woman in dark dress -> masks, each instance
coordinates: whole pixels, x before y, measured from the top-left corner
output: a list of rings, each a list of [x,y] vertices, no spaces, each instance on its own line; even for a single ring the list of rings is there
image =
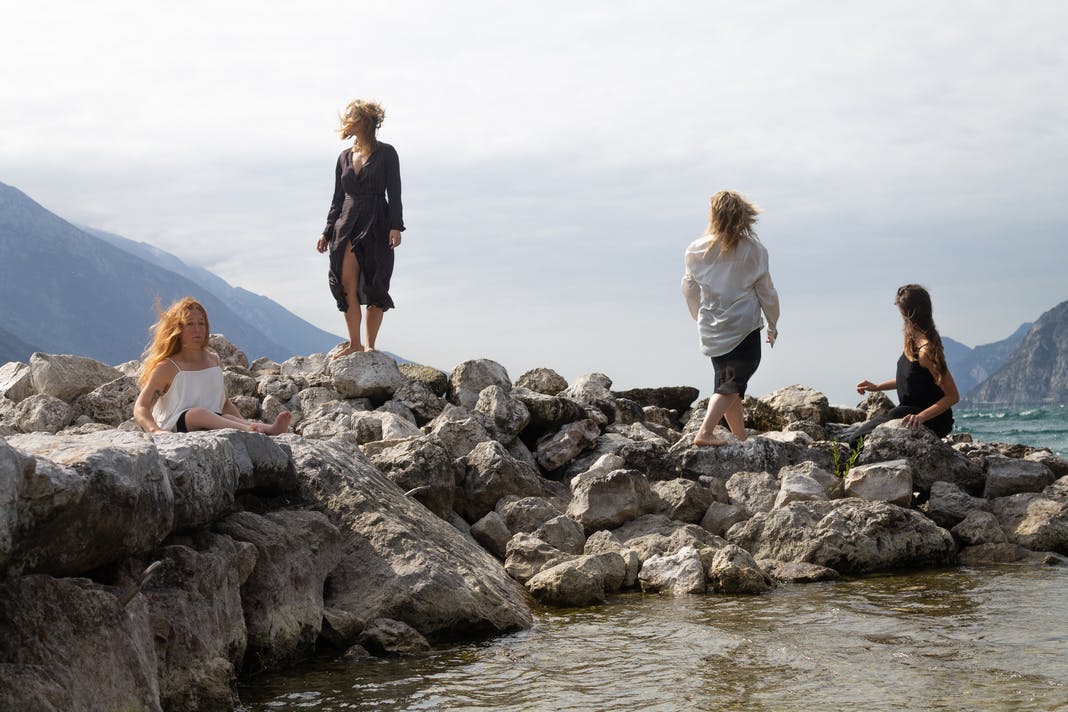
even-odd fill
[[[344,313],[349,339],[333,357],[374,349],[384,312],[395,305],[388,292],[394,264],[394,249],[401,244],[401,233],[404,229],[398,156],[393,146],[377,141],[376,132],[386,116],[378,103],[357,100],[350,103],[341,117],[340,137],[344,140],[353,137],[354,145],[340,154],[336,163],[334,192],[325,228],[317,243],[319,253],[330,252],[329,285],[339,310]],[[361,322],[365,323],[366,343],[361,342]],[[366,305],[366,320],[361,313],[361,305]]]
[[[847,431],[842,438],[852,444],[888,420],[901,419],[904,426],[913,429],[926,426],[943,438],[951,432],[953,425],[952,406],[959,401],[958,389],[945,361],[941,338],[934,324],[931,298],[926,289],[911,283],[898,289],[895,302],[904,320],[904,352],[898,360],[896,378],[877,384],[867,380],[862,381],[855,386],[860,394],[896,389],[901,404],[886,413]]]

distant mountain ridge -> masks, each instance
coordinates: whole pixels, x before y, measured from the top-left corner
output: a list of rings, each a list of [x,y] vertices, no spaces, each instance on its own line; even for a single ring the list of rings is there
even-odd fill
[[[75,226],[50,212],[17,189],[0,182],[0,346],[4,347],[5,360],[26,360],[32,350],[85,355],[113,365],[140,357],[147,340],[149,327],[155,320],[154,303],[157,296],[165,305],[182,296],[192,295],[206,305],[213,332],[222,333],[252,359],[263,355],[280,361],[292,356],[327,351],[341,339],[306,323],[269,299],[233,287],[210,272],[186,265],[181,260],[156,248],[112,235],[107,239]]]
[[[962,397],[967,396],[975,387],[1001,368],[1007,359],[1018,346],[1033,326],[1032,322],[1025,322],[1012,335],[1000,341],[971,348],[948,337],[943,337],[944,350],[947,363]]]

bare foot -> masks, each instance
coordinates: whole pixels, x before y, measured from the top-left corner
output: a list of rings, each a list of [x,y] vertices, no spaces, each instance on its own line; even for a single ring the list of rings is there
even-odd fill
[[[705,446],[720,447],[729,444],[729,440],[715,438],[707,439],[703,439],[699,437],[695,437],[692,445],[701,447]]]
[[[282,411],[271,425],[262,425],[258,426],[258,432],[272,436],[282,434],[288,432],[292,417],[292,413],[288,411]]]
[[[335,360],[344,356],[360,352],[364,352],[366,349],[361,345],[348,345],[331,355],[331,360]]]

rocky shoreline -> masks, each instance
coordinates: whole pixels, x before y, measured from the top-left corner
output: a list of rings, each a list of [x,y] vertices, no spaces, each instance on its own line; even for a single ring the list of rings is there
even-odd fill
[[[842,427],[885,411],[889,402],[879,393],[855,408],[836,408],[810,387],[794,386],[745,403],[750,439],[717,449],[690,445],[704,407],[693,387],[613,391],[606,375],[589,373],[570,384],[549,369],[534,369],[513,381],[501,365],[486,359],[463,362],[449,374],[367,352],[330,362],[323,355],[251,363],[222,337],[212,336],[232,398],[246,417],[270,420],[283,408],[294,412],[294,434],[276,438],[234,431],[147,436],[131,420],[136,363],[113,368],[82,357],[41,354],[0,368],[0,709],[229,710],[237,705],[236,681],[326,653],[353,657],[403,655],[451,641],[493,636],[531,626],[533,605],[592,606],[627,588],[666,594],[758,594],[784,582],[807,582],[893,569],[988,563],[1062,564],[1068,554],[1068,463],[1047,450],[934,436],[888,423],[873,431],[852,470],[841,472],[851,453],[833,440]]]

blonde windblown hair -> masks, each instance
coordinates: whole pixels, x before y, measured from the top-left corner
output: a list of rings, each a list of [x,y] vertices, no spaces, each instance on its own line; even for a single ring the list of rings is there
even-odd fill
[[[376,102],[371,102],[359,100],[354,100],[348,104],[343,113],[339,114],[340,123],[339,132],[341,139],[358,138],[358,133],[363,133],[374,146],[376,130],[383,124],[385,113],[381,105]]]
[[[145,387],[155,368],[168,358],[181,350],[182,323],[192,311],[199,311],[205,320],[206,332],[210,334],[210,325],[205,308],[196,300],[190,297],[185,297],[172,303],[166,311],[162,310],[158,298],[155,305],[159,319],[150,329],[151,337],[143,356],[143,364],[137,378],[139,387]],[[207,350],[208,344],[206,339],[201,348]]]
[[[756,239],[756,233],[753,227],[761,210],[749,201],[740,193],[728,190],[716,193],[710,200],[709,221],[706,233],[714,237],[709,247],[719,245],[722,252],[730,252],[743,238]]]

